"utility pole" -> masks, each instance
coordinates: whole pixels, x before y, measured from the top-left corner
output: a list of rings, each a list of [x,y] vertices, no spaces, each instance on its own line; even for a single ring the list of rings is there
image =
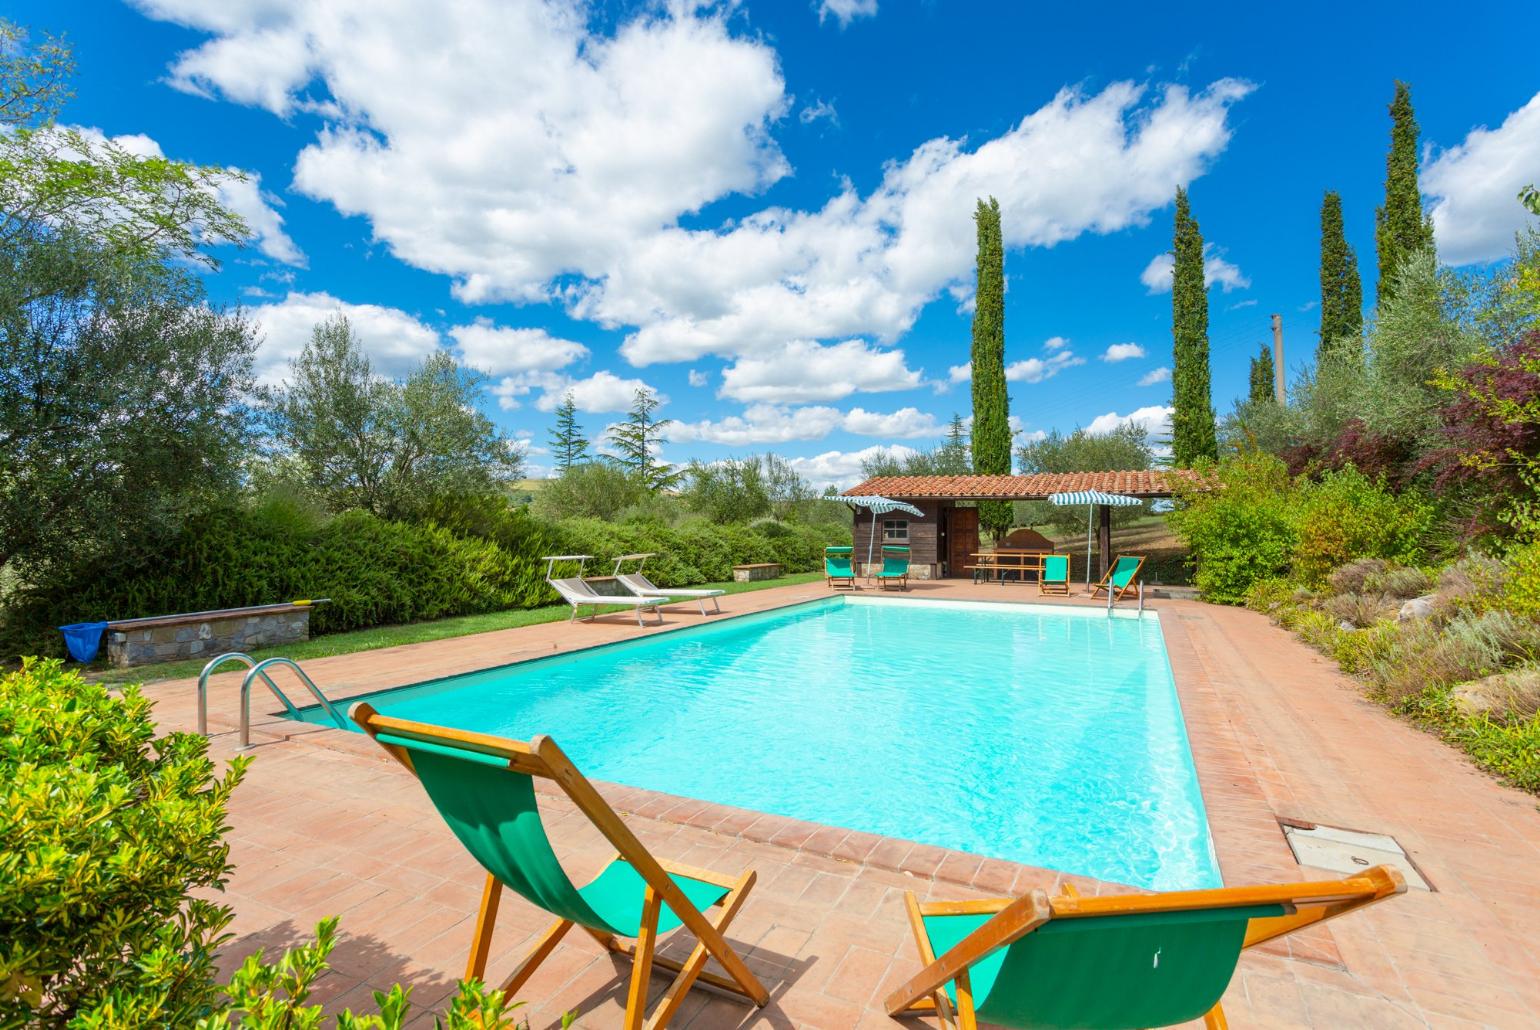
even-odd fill
[[[1286,405],[1283,339],[1280,314],[1271,314],[1271,324],[1273,337],[1274,381],[1275,401],[1281,406]]]

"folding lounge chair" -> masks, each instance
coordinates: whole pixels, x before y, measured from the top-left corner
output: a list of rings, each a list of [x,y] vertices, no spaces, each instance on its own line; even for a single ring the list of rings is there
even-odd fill
[[[1040,595],[1049,593],[1069,595],[1070,561],[1068,555],[1056,555],[1050,554],[1044,556],[1041,576],[1039,581]]]
[[[1155,894],[1081,898],[1073,891],[1051,899],[1041,890],[1016,899],[923,903],[908,891],[905,902],[924,969],[886,998],[889,1014],[933,1012],[949,1027],[954,1005],[962,1030],[974,1030],[979,1020],[1009,1028],[1042,1027],[1132,1028],[1170,1026],[1202,1017],[1209,1028],[1227,1026],[1220,1003],[1242,950],[1404,892],[1405,882],[1394,868],[1379,865],[1345,880]]]
[[[1139,578],[1139,573],[1145,560],[1144,556],[1118,555],[1103,577],[1090,589],[1093,598],[1103,591],[1113,592],[1113,601],[1121,601],[1124,595],[1141,587],[1142,583]]]
[[[875,576],[882,588],[886,589],[888,583],[896,583],[902,590],[907,590],[907,580],[910,562],[910,548],[894,545],[883,545],[883,567]]]
[[[831,588],[836,587],[836,581],[842,581],[852,589],[856,587],[856,577],[853,567],[853,546],[831,546],[825,548],[825,569],[827,585]]]
[[[615,560],[614,578],[634,596],[641,598],[662,598],[666,604],[673,599],[698,599],[702,615],[713,614],[706,609],[705,600],[711,599],[716,613],[720,613],[719,597],[725,595],[726,591],[719,589],[680,588],[665,590],[658,587],[643,574],[642,567],[646,558],[654,556],[653,553],[622,555]],[[634,559],[641,563],[632,573],[620,572],[623,563]]]
[[[676,1013],[697,979],[763,1006],[769,994],[722,936],[757,878],[751,869],[734,878],[654,859],[550,737],[537,736],[527,743],[387,717],[361,701],[349,710],[354,721],[418,779],[449,828],[488,874],[476,922],[465,977],[483,979],[504,885],[558,918],[500,988],[511,998],[575,924],[607,950],[629,956],[633,962],[624,1025],[627,1030],[663,1028]],[[541,820],[533,785],[536,777],[553,781],[616,849],[617,854],[587,886],[575,887],[557,860]],[[697,945],[683,963],[656,954],[657,937],[683,925],[697,938]],[[655,965],[678,973],[649,1018],[646,1013],[649,978]],[[728,975],[724,977],[705,969],[707,958],[714,958]],[[722,908],[714,922],[702,913],[715,905]],[[634,938],[635,944],[622,944],[616,937]]]
[[[638,624],[643,626],[642,609],[650,609],[655,613],[660,624],[663,620],[659,607],[667,599],[660,597],[647,597],[602,595],[593,590],[582,576],[586,561],[592,556],[586,555],[568,555],[564,556],[546,556],[544,560],[548,562],[546,580],[573,609],[568,622],[575,620],[581,607],[591,607],[596,609],[586,618],[590,621],[597,616],[599,606],[633,607]],[[554,576],[554,567],[557,562],[577,562],[578,572],[576,577],[558,578]]]

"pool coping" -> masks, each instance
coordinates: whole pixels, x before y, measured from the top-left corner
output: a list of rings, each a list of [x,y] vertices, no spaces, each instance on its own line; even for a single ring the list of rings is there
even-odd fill
[[[942,880],[994,894],[1009,894],[1048,882],[1071,883],[1084,893],[1152,893],[1143,888],[927,844],[595,779],[603,795],[617,811],[779,847],[819,858]],[[1215,690],[1179,619],[1165,619],[1149,605],[1143,612],[1160,628],[1200,793],[1214,856],[1225,885],[1291,878],[1278,870],[1299,868],[1243,749],[1212,716],[1221,709]],[[619,640],[591,642],[412,683],[381,687],[372,685],[338,693],[333,702],[351,701],[386,691],[427,684],[467,674],[628,644],[652,637],[854,596],[864,603],[885,604],[926,603],[1105,610],[1099,600],[1065,604],[1063,598],[935,599],[903,594],[861,595],[815,585],[818,593],[753,610],[710,616],[708,622],[687,622]],[[278,713],[267,713],[263,722],[252,725],[253,741],[302,741],[384,762],[391,760],[361,734],[317,723],[297,722]],[[1342,964],[1327,927],[1263,946],[1262,950],[1334,966]],[[1257,830],[1265,825],[1276,840],[1276,853],[1257,862]],[[556,788],[537,783],[542,792],[558,795]],[[1194,723],[1195,711],[1210,716]]]

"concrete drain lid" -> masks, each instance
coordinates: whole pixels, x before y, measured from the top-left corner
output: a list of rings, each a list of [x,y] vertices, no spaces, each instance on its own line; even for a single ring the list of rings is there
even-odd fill
[[[1283,823],[1282,828],[1286,839],[1299,864],[1346,874],[1358,873],[1369,867],[1383,864],[1395,867],[1403,876],[1410,887],[1432,891],[1431,886],[1395,839],[1387,835],[1311,824]]]

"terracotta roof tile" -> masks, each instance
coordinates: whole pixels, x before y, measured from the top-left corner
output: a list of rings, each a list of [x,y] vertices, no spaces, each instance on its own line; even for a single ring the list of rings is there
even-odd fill
[[[1043,473],[1028,475],[897,476],[875,477],[845,492],[849,496],[878,495],[899,499],[928,498],[1041,500],[1054,493],[1091,490],[1142,497],[1169,497],[1176,482],[1199,483],[1199,476],[1190,470],[1131,470],[1123,471],[1060,473]]]

